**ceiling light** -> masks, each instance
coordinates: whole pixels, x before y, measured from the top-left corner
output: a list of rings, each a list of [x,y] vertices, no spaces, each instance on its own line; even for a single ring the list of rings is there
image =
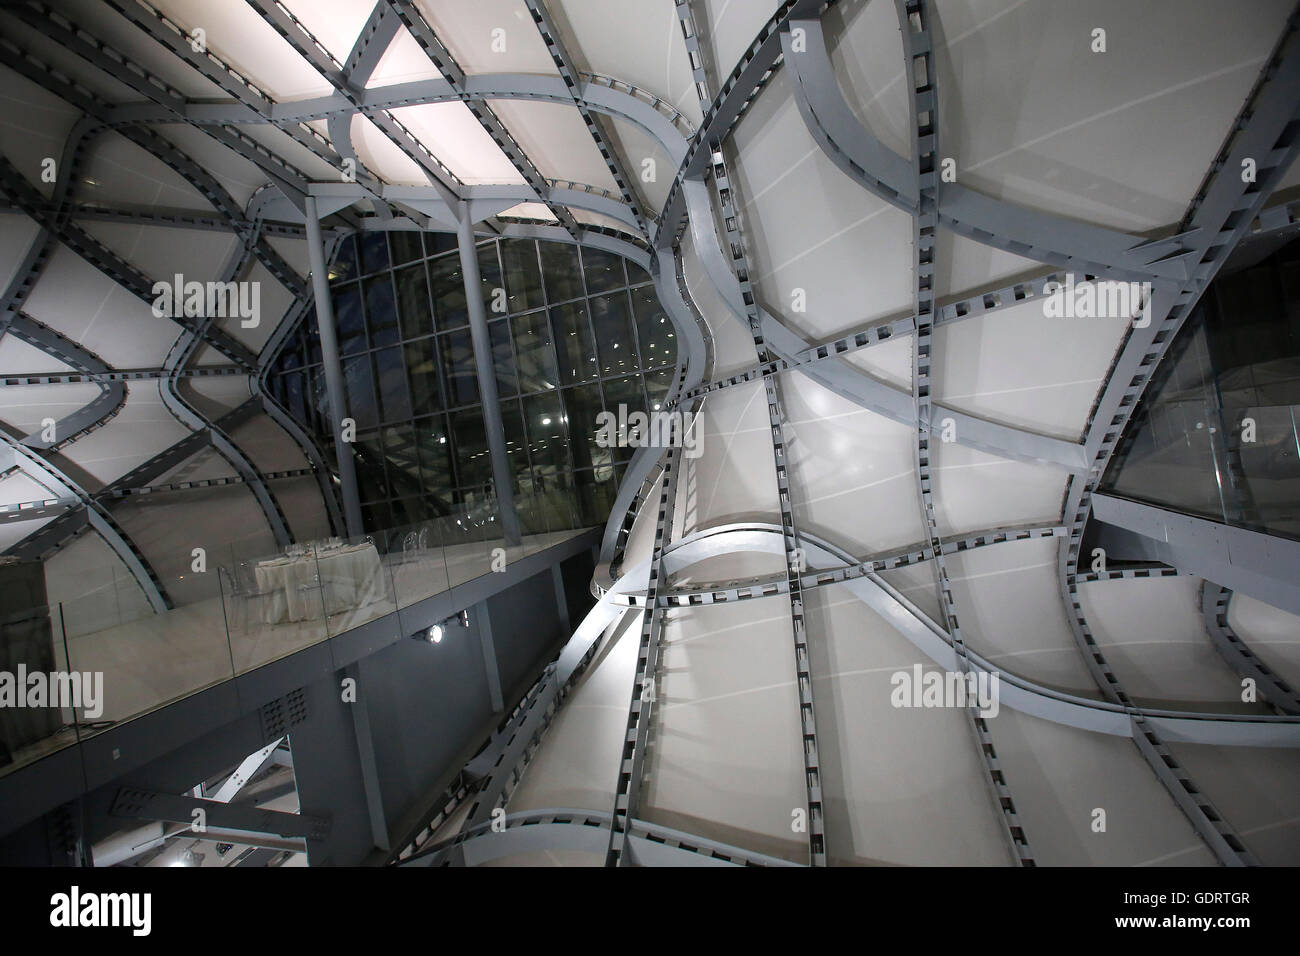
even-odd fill
[[[427,630],[426,635],[428,641],[435,644],[440,643],[443,638],[444,630],[442,624],[434,624]]]

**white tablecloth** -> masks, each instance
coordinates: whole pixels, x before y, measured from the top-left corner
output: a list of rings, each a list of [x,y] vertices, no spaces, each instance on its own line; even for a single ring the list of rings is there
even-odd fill
[[[321,592],[324,596],[326,613],[331,615],[383,600],[388,594],[378,552],[373,544],[367,543],[320,552],[316,555],[278,558],[259,563],[255,568],[258,589],[265,597],[262,612],[264,622],[270,624],[319,618],[321,614]],[[319,590],[316,577],[319,570]]]

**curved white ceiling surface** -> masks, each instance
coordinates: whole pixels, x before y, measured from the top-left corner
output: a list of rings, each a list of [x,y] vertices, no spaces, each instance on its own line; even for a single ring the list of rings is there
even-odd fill
[[[1247,16],[1229,1],[926,0],[933,41],[939,162],[951,159],[955,185],[990,199],[994,222],[955,224],[941,189],[931,268],[918,270],[913,202],[888,177],[913,177],[913,93],[895,3],[840,0],[822,15],[821,72],[803,72],[755,40],[781,6],[774,0],[400,0],[156,0],[157,15],[68,0],[59,12],[144,71],[108,70],[91,49],[2,11],[0,152],[7,164],[0,262],[9,309],[0,318],[0,422],[20,458],[0,476],[0,506],[45,500],[62,481],[111,509],[123,533],[186,603],[183,558],[198,543],[246,557],[278,546],[252,485],[258,473],[310,469],[312,458],[260,400],[256,376],[310,290],[302,197],[317,194],[331,235],[355,229],[453,229],[458,207],[473,212],[479,234],[530,235],[619,249],[657,272],[657,292],[685,347],[698,314],[708,350],[690,363],[699,452],[678,460],[668,541],[655,539],[662,476],[642,500],[616,569],[642,604],[658,544],[676,548],[659,581],[658,662],[636,813],[643,823],[781,861],[809,862],[806,810],[814,728],[827,862],[840,865],[1011,865],[1019,861],[983,754],[992,749],[1037,864],[1212,865],[1217,862],[1131,738],[1133,728],[1087,663],[1095,649],[1118,685],[1261,863],[1300,862],[1300,751],[1275,745],[1276,711],[1249,701],[1205,615],[1201,577],[1091,575],[1066,569],[1077,502],[1115,407],[1100,405],[1132,339],[1130,319],[1050,318],[1040,297],[997,292],[1092,260],[1070,244],[1081,234],[1113,258],[1177,278],[1184,260],[1138,243],[1175,234],[1294,6],[1289,0],[1258,0]],[[507,811],[613,810],[645,612],[635,605],[609,625],[509,795]],[[245,249],[239,279],[259,283],[261,322],[218,317],[195,345],[183,323],[153,314],[142,281],[220,278]],[[1284,682],[1300,687],[1300,620],[1239,592],[1229,601],[1226,627]],[[45,559],[51,601],[120,586],[131,573],[102,537],[72,536]],[[959,666],[1002,678],[1006,696],[975,737],[968,709],[898,697],[898,687]],[[316,475],[278,477],[271,491],[295,539],[330,531]],[[737,122],[709,128],[721,85],[756,51],[775,67],[760,90],[735,88],[722,106],[748,101]],[[88,131],[68,188],[41,175],[47,159],[60,162],[84,109],[113,128]],[[491,863],[601,864],[601,840],[564,844]],[[232,486],[110,501],[113,490],[210,478],[237,479]],[[52,451],[31,437],[48,418],[77,421],[85,408],[100,415]],[[0,546],[13,550],[55,517],[0,521]],[[997,229],[1032,231],[1036,221],[1070,256]],[[182,58],[164,44],[176,29],[210,55]],[[916,331],[918,291],[934,296],[936,325]],[[729,179],[729,222],[709,160],[721,160]],[[1293,166],[1269,203],[1292,202],[1300,175]],[[691,28],[702,52],[703,102],[688,51]],[[918,455],[917,406],[929,420],[928,451]],[[359,161],[355,183],[342,174],[345,156]]]

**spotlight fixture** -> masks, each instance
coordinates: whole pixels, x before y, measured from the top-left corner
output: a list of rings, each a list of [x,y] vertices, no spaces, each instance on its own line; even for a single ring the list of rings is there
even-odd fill
[[[428,641],[436,644],[442,641],[444,634],[443,624],[435,624],[428,628],[426,635]]]

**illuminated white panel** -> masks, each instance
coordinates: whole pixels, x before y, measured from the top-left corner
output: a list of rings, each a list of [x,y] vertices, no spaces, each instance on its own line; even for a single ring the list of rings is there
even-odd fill
[[[312,65],[299,54],[247,3],[213,3],[209,0],[160,0],[157,6],[185,32],[192,35],[195,29],[203,29],[207,48],[278,101],[324,95],[333,89]]]
[[[421,166],[408,156],[382,131],[367,117],[357,115],[351,120],[352,141],[361,165],[377,175],[387,183],[403,185],[427,185],[429,181]]]
[[[278,0],[279,4],[289,11],[341,65],[345,63],[373,7],[371,3],[359,3],[354,0]]]
[[[458,101],[405,107],[391,111],[396,118],[465,184],[523,184],[523,178],[464,103]]]
[[[532,73],[554,75],[558,72],[530,15],[521,0],[476,0],[472,2],[448,3],[443,0],[417,0],[417,6],[465,73]],[[610,15],[603,10],[597,15],[602,17]]]

